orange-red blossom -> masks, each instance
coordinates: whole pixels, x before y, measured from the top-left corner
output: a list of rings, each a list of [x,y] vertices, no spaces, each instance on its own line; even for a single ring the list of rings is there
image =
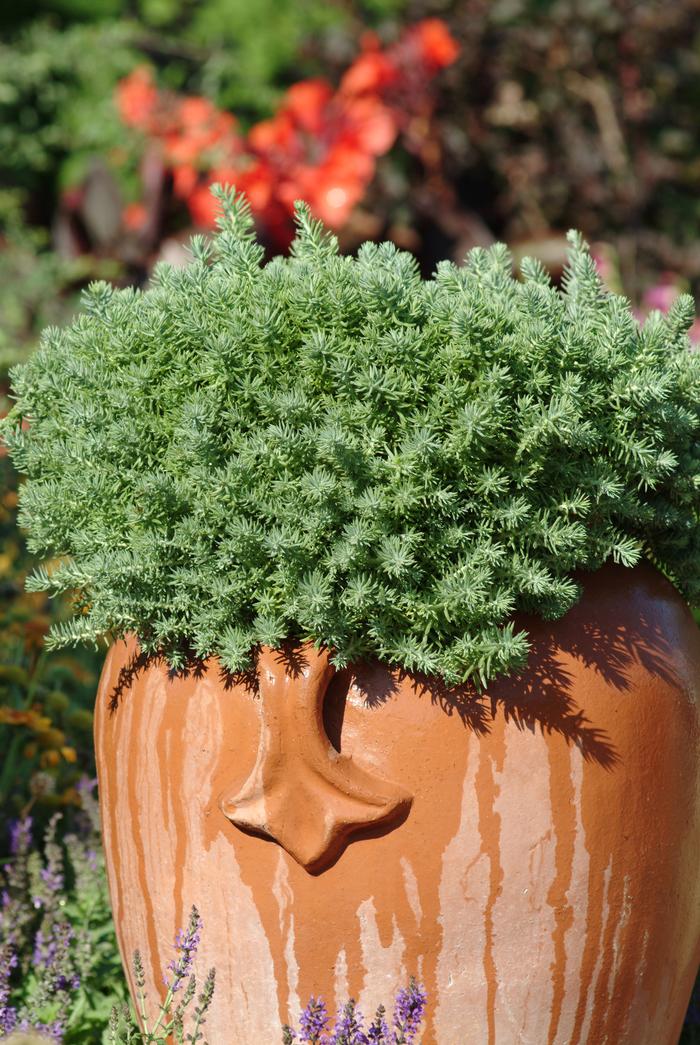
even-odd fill
[[[246,135],[241,133],[235,118],[202,97],[184,97],[156,89],[147,67],[137,68],[117,86],[117,104],[124,124],[137,128],[159,143],[172,175],[175,194],[186,202],[195,225],[212,228],[218,209],[208,189],[214,181],[227,182],[244,192],[271,241],[282,248],[289,242],[294,201],[302,197],[328,226],[340,229],[374,177],[376,158],[388,152],[413,112],[425,112],[431,78],[457,58],[458,45],[441,19],[427,19],[409,28],[394,46],[383,49],[373,34],[364,34],[361,52],[335,89],[324,79],[309,79],[295,84],[286,92],[274,117],[254,125]],[[124,216],[129,227],[137,228],[145,216],[139,205],[130,205]]]

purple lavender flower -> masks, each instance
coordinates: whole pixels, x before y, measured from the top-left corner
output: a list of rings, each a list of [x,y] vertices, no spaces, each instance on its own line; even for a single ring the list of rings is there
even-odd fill
[[[172,961],[168,964],[168,971],[172,973],[172,982],[165,978],[165,984],[174,994],[180,989],[185,978],[189,976],[201,937],[202,922],[196,907],[193,905],[187,930],[177,930],[175,947],[178,958]]]
[[[63,855],[60,845],[56,842],[56,830],[61,817],[60,813],[54,815],[49,822],[44,839],[44,846],[45,866],[40,868],[37,873],[36,869],[32,869],[33,907],[56,914],[60,903],[60,895],[64,889]]]
[[[367,1033],[367,1037],[369,1045],[390,1045],[390,1033],[388,1025],[385,1018],[386,1011],[384,1006],[380,1005],[376,1011],[375,1017]]]
[[[80,978],[73,968],[71,945],[74,939],[74,932],[67,922],[53,924],[50,935],[46,935],[41,929],[37,931],[34,944],[33,961],[36,968],[43,970],[46,974],[44,978],[47,990],[52,994],[77,990],[80,985]]]
[[[394,1014],[395,1041],[396,1045],[411,1045],[414,1041],[423,1019],[427,998],[424,988],[411,978],[408,988],[401,989],[398,993],[396,998]]]
[[[345,1005],[341,1014],[338,1018],[332,1035],[329,1041],[329,1045],[368,1045],[369,1040],[363,1029],[363,1019],[354,999],[351,1000]]]
[[[10,851],[12,855],[23,855],[28,852],[31,842],[31,835],[33,820],[29,815],[12,823],[10,827]]]
[[[337,1016],[333,1032],[327,1035],[329,1015],[323,999],[311,997],[300,1018],[299,1045],[365,1045],[415,1045],[423,1021],[427,999],[425,989],[412,977],[408,986],[397,993],[393,1018],[393,1031],[388,1026],[385,1007],[380,1005],[370,1026],[365,1031],[363,1018],[353,998],[348,1002]],[[285,1025],[283,1029],[283,1045],[292,1045],[297,1039],[296,1033],[292,1027]]]
[[[100,869],[98,855],[94,849],[88,848],[85,851],[85,859],[88,869],[95,874],[99,872]]]
[[[81,796],[81,798],[85,796],[93,797],[93,793],[97,787],[98,783],[97,777],[92,778],[84,774],[75,784],[75,788]]]
[[[34,1023],[27,1019],[24,1019],[15,1026],[16,1031],[27,1033],[38,1036],[42,1038],[46,1038],[47,1042],[52,1042],[56,1045],[62,1045],[65,1030],[65,1026],[62,1020],[57,1020],[50,1024],[38,1023]]]
[[[61,892],[64,882],[64,877],[60,870],[53,866],[48,866],[40,870],[40,878],[46,887],[47,891],[53,894]]]
[[[52,945],[45,940],[43,931],[39,929],[35,936],[33,956],[33,961],[34,965],[40,965],[47,966],[53,955],[50,952]]]
[[[321,1036],[327,1027],[329,1018],[326,1006],[322,998],[311,997],[300,1018],[300,1041],[309,1045],[321,1045],[322,1040]]]
[[[0,948],[0,1036],[9,1034],[15,1027],[17,1018],[15,1008],[10,1005],[10,978],[18,963],[16,954],[8,944]]]
[[[23,943],[26,926],[33,920],[33,912],[27,900],[30,852],[32,841],[32,819],[27,816],[10,825],[10,847],[13,857],[2,869],[2,892],[0,904],[0,935],[4,943],[12,945],[18,955],[23,953]]]
[[[16,1029],[17,1024],[16,1010],[11,1006],[0,1005],[0,1036],[4,1037]]]

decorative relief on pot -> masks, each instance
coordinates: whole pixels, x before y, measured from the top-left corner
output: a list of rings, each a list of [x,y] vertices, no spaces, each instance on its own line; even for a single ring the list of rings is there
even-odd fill
[[[260,738],[256,764],[241,789],[221,796],[220,807],[227,818],[240,829],[263,835],[277,842],[309,873],[319,873],[335,862],[352,836],[368,831],[388,830],[405,820],[413,798],[405,789],[362,768],[354,759],[340,753],[333,746],[323,727],[323,706],[330,681],[335,673],[327,652],[308,647],[291,658],[280,651],[264,650],[260,655],[257,674],[259,690]]]

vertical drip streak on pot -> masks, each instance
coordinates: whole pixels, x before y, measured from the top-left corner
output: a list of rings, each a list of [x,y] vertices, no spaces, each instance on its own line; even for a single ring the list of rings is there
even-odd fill
[[[154,691],[160,689],[162,682],[159,671],[149,678],[149,685],[137,696],[130,687],[115,713],[115,728],[117,732],[116,756],[118,765],[122,765],[128,797],[129,817],[122,816],[119,828],[121,854],[133,869],[127,877],[138,881],[142,896],[144,917],[141,921],[139,935],[142,940],[147,936],[151,962],[149,979],[155,984],[158,991],[162,994],[162,976],[165,959],[160,947],[166,942],[158,938],[153,901],[155,892],[149,888],[146,854],[154,849],[158,852],[157,833],[151,841],[145,821],[151,796],[149,792],[147,776],[149,760],[142,757],[139,747],[141,736],[158,737],[159,724],[155,718],[162,716],[162,702]],[[142,727],[143,733],[133,726],[135,718]],[[140,708],[136,705],[139,700],[146,705]],[[145,722],[140,722],[141,716],[145,717]]]
[[[568,900],[572,914],[572,931],[568,941],[565,980],[566,987],[558,1024],[557,1045],[569,1045],[573,1038],[585,950],[585,929],[587,918],[587,885],[590,859],[585,843],[581,806],[581,798],[584,761],[575,747],[571,750],[570,767],[570,777],[572,788],[573,834],[572,843],[572,869],[569,889]]]
[[[392,913],[392,931],[390,940],[384,945],[381,938],[377,908],[374,896],[362,901],[357,911],[357,916],[360,929],[360,942],[362,953],[362,967],[364,971],[363,988],[359,998],[359,1004],[366,1012],[371,1009],[370,997],[376,983],[398,984],[406,980],[407,972],[405,964],[406,944],[395,917]]]
[[[272,890],[279,910],[279,931],[284,944],[284,953],[286,965],[286,977],[280,978],[279,1005],[282,1012],[296,1013],[303,1008],[299,993],[299,964],[296,958],[295,946],[296,940],[293,904],[294,899],[289,880],[289,870],[285,852],[280,848],[277,854],[277,862]],[[282,988],[286,984],[286,990]]]
[[[170,830],[173,839],[172,846],[175,855],[173,862],[173,905],[178,923],[174,928],[174,934],[178,928],[187,926],[190,911],[193,904],[199,905],[200,901],[198,897],[187,897],[184,893],[184,876],[189,854],[190,835],[188,831],[187,810],[179,810],[172,818],[172,826]],[[167,766],[173,774],[174,779],[182,779],[189,752],[184,734],[187,722],[187,717],[184,713],[174,727],[170,719],[165,723],[159,734],[160,746],[164,748],[157,761]],[[176,800],[181,800],[180,795]]]
[[[110,749],[110,758],[99,776],[99,788],[102,830],[105,853],[111,855],[111,860],[107,860],[107,875],[114,922],[117,927],[121,925],[124,909],[124,880],[119,839],[119,821],[118,812],[121,806],[116,794],[120,777],[115,771],[114,764],[116,744],[108,745],[105,738],[109,732],[117,733],[116,713],[111,710],[110,695],[106,687],[101,687],[97,694],[95,724],[95,742],[98,749],[102,747]],[[117,928],[117,936],[122,960],[128,980],[132,980],[129,959],[125,953],[120,933]],[[117,656],[116,645],[109,650],[104,669],[105,677],[111,678],[111,663]],[[112,781],[116,784],[113,793]]]
[[[348,968],[346,952],[344,947],[341,947],[334,965],[334,988],[335,1010],[339,1011],[351,995],[348,984]]]
[[[605,930],[605,921],[608,910],[608,888],[611,870],[611,861],[603,868],[600,859],[600,854],[595,847],[588,847],[590,860],[587,895],[587,906],[586,939],[581,965],[582,969],[578,1004],[575,1023],[570,1045],[585,1045],[588,1040],[588,1029],[595,1004],[597,982],[603,957],[601,949]]]
[[[440,949],[436,959],[436,985],[432,1010],[432,1031],[436,1041],[449,1040],[450,1029],[461,1022],[468,1026],[475,1042],[478,1029],[483,1023],[481,1012],[486,990],[482,969],[469,963],[462,929],[451,913],[455,910],[464,909],[470,922],[475,951],[483,951],[484,929],[478,910],[479,898],[487,886],[489,873],[488,860],[483,852],[478,832],[477,778],[478,762],[476,755],[482,740],[470,735],[465,744],[465,761],[459,821],[453,836],[442,851],[439,887],[439,924],[441,931]]]
[[[616,1032],[620,1040],[626,1040],[629,1021],[633,977],[623,975],[621,983],[620,971],[625,968],[626,962],[622,959],[628,951],[631,937],[636,935],[636,924],[631,920],[632,906],[629,875],[625,875],[622,885],[622,893],[616,917],[610,920],[616,922],[612,942],[612,971],[608,985],[605,1029],[601,1029],[602,1036],[612,1040]],[[616,999],[618,1012],[624,1013],[623,1023],[612,1026],[611,1021],[614,1017]],[[619,1005],[622,998],[625,1004]],[[628,953],[640,953],[635,947],[635,952]]]
[[[152,686],[159,689],[158,697],[154,694],[143,710],[145,720],[138,724],[145,729],[144,735],[151,738],[154,749],[148,758],[142,760],[139,787],[139,830],[144,842],[140,853],[149,901],[148,908],[148,919],[158,937],[159,949],[159,964],[152,970],[157,991],[167,976],[166,967],[174,957],[174,946],[177,930],[187,926],[191,904],[184,911],[178,904],[178,893],[182,880],[182,868],[187,852],[180,852],[182,837],[175,809],[171,806],[172,815],[167,833],[168,845],[159,844],[163,831],[160,796],[161,778],[160,764],[165,759],[169,717],[166,710],[167,693],[170,685],[164,668],[154,673]],[[137,725],[138,713],[135,707],[130,727],[132,749],[140,742]],[[175,758],[169,770],[179,778],[181,759]],[[163,911],[171,914],[170,928],[166,936],[162,931],[166,921]],[[166,774],[166,794],[172,794],[172,787]],[[178,721],[175,738],[176,747],[179,742],[178,732],[181,725]],[[163,889],[163,880],[168,883],[167,889]]]
[[[503,716],[494,717],[492,743],[488,747],[484,744],[480,745],[479,764],[476,777],[479,817],[479,829],[482,851],[487,857],[489,864],[489,891],[483,915],[485,938],[483,956],[483,966],[486,983],[486,1014],[488,1030],[488,1045],[496,1045],[496,1033],[495,1012],[498,989],[498,977],[494,953],[494,909],[501,890],[503,872],[500,861],[500,836],[501,818],[494,808],[500,791],[494,775],[502,770],[505,747],[504,731],[505,727]]]
[[[552,936],[554,955],[551,967],[553,995],[547,1041],[549,1045],[554,1045],[561,1018],[567,983],[567,962],[566,935],[571,928],[574,920],[573,909],[568,897],[572,879],[576,833],[575,791],[572,776],[571,751],[560,737],[550,733],[546,735],[550,772],[550,798],[555,850],[555,875],[546,898],[554,913],[555,924]],[[580,757],[577,750],[575,756]]]

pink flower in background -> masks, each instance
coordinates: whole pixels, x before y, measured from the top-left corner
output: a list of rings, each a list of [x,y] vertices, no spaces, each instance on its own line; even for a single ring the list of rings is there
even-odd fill
[[[650,311],[656,310],[666,313],[680,294],[685,292],[683,280],[677,273],[665,272],[660,277],[658,282],[647,288],[642,297],[641,306],[633,308],[634,315],[641,324]],[[608,287],[618,293],[623,293],[617,256],[613,247],[606,243],[593,244],[591,254],[599,275]],[[695,320],[689,331],[689,338],[694,343],[700,343],[700,318]]]
[[[643,306],[647,311],[658,310],[664,313],[668,311],[673,303],[682,291],[677,276],[666,272],[661,278],[658,283],[646,290],[643,297]]]
[[[680,294],[685,292],[682,281],[675,273],[665,273],[661,278],[658,283],[647,289],[643,297],[643,304],[645,312],[653,310],[658,310],[664,313],[668,312],[674,302]],[[695,344],[700,343],[700,318],[696,318],[688,333],[690,340]]]

